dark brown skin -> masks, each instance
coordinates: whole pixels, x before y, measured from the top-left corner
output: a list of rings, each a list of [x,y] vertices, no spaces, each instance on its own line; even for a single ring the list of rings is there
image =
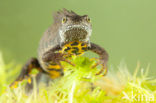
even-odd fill
[[[38,59],[34,58],[31,59],[24,65],[20,74],[17,78],[11,85],[12,87],[20,81],[21,81],[26,78],[30,77],[30,72],[35,68],[41,72],[37,75],[36,79],[38,84],[40,77],[41,79],[42,74],[45,74],[49,76],[49,78],[54,79],[58,78],[62,76],[63,76],[63,67],[59,61],[63,61],[75,66],[69,59],[68,57],[72,55],[79,55],[89,50],[99,55],[99,60],[96,64],[92,66],[92,68],[97,67],[95,66],[100,65],[102,66],[101,71],[96,75],[102,74],[106,68],[106,72],[102,75],[105,75],[107,71],[107,68],[108,54],[103,48],[94,43],[90,42],[90,37],[92,29],[89,17],[87,15],[83,15],[83,16],[78,15],[72,11],[69,11],[65,9],[62,10],[64,11],[60,11],[54,14],[54,24],[50,27],[48,29],[44,34],[40,42],[40,44],[38,52]],[[28,84],[27,83],[28,92],[32,87],[32,83]]]

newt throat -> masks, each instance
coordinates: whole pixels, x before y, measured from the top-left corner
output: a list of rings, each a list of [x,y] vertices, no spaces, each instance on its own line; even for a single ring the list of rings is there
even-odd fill
[[[61,31],[60,34],[62,38],[62,41],[66,43],[68,42],[77,41],[85,41],[86,43],[87,39],[88,41],[91,34],[91,29],[89,27],[81,25],[70,25],[65,28],[61,30],[59,31]]]
[[[66,42],[73,41],[77,40],[82,41],[85,39],[86,39],[87,33],[88,35],[87,31],[81,28],[73,28],[65,32],[65,40]]]

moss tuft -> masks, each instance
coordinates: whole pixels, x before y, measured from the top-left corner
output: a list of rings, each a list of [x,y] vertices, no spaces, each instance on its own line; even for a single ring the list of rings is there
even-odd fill
[[[108,73],[107,76],[95,75],[98,71],[101,68],[96,68],[92,69],[90,68],[95,62],[96,61],[92,61],[86,57],[73,57],[72,61],[77,65],[74,67],[70,65],[63,62],[62,64],[64,65],[65,69],[65,73],[64,77],[61,78],[50,84],[50,86],[46,87],[44,85],[40,86],[39,92],[37,93],[35,88],[32,94],[28,96],[24,93],[24,87],[21,82],[21,85],[18,85],[18,88],[14,89],[10,89],[8,86],[9,82],[6,81],[11,77],[14,76],[18,69],[13,69],[16,70],[11,72],[13,73],[8,75],[8,70],[10,71],[11,69],[6,69],[7,65],[4,64],[1,55],[0,57],[0,67],[1,71],[0,74],[1,78],[0,87],[1,93],[0,102],[5,103],[149,103],[155,103],[154,99],[156,99],[156,79],[148,77],[148,71],[143,72],[143,69],[139,70],[140,66],[138,63],[138,65],[135,72],[132,74],[129,72],[125,64],[126,63],[121,63],[117,72],[113,72],[113,68],[110,68]],[[138,76],[138,72],[139,72],[142,71],[141,75]]]

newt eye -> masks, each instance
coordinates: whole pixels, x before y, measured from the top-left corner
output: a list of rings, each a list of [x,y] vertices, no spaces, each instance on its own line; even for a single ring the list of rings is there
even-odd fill
[[[92,20],[88,17],[87,16],[86,21],[90,23],[91,21]]]
[[[62,20],[62,23],[64,23],[68,20],[67,19],[65,16]]]

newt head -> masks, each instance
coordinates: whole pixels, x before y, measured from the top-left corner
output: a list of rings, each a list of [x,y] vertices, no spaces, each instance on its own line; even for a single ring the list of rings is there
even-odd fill
[[[61,43],[67,43],[73,41],[78,41],[89,42],[89,39],[91,35],[92,31],[92,27],[90,18],[86,15],[81,16],[72,11],[69,11],[65,9],[61,10],[63,11],[59,11],[55,13],[54,18],[54,24],[58,24],[57,25],[58,32],[61,38]]]

